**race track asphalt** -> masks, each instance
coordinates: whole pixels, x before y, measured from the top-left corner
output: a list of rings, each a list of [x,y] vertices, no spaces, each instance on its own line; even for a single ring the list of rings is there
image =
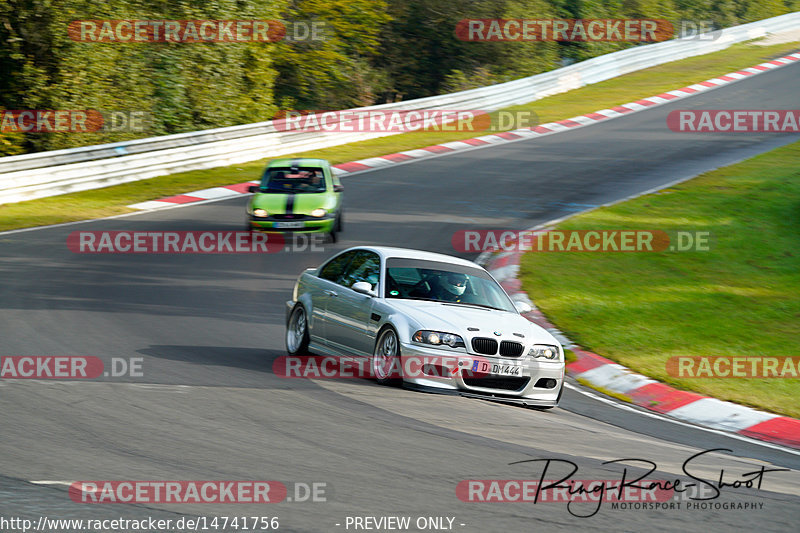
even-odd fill
[[[341,248],[363,244],[396,245],[454,254],[451,237],[457,229],[525,228],[746,158],[799,139],[797,135],[676,133],[666,128],[666,116],[672,109],[798,109],[799,63],[666,105],[572,131],[360,173],[344,180],[347,207],[343,240],[320,251],[249,255],[96,255],[71,253],[65,244],[69,232],[81,230],[237,230],[243,227],[245,197],[112,219],[0,235],[0,355],[91,355],[104,359],[142,357],[143,376],[82,381],[0,380],[0,515],[7,517],[85,518],[211,516],[278,516],[284,531],[345,531],[347,516],[450,516],[457,531],[565,531],[585,526],[600,531],[678,530],[703,533],[729,530],[794,531],[800,511],[800,454],[656,418],[632,409],[620,409],[574,388],[566,391],[560,409],[538,411],[460,397],[433,395],[379,386],[367,380],[283,380],[272,373],[272,362],[284,352],[284,303],[298,274]],[[658,465],[648,479],[683,478],[682,463],[701,450],[726,448],[697,463],[694,471],[703,478],[732,480],[764,465],[791,471],[766,473],[761,489],[725,487],[714,503],[754,503],[758,509],[681,509],[613,510],[608,502],[591,518],[574,517],[563,503],[468,503],[456,498],[456,484],[466,479],[536,479],[542,470],[538,463],[509,464],[528,459],[567,459],[579,466],[574,479],[619,479],[622,466],[601,463],[614,459],[649,459]],[[88,505],[71,502],[66,484],[78,480],[203,480],[207,479],[327,483],[327,501],[262,505]],[[627,461],[631,472],[641,472],[642,462]],[[577,514],[589,514],[587,505],[570,508]]]

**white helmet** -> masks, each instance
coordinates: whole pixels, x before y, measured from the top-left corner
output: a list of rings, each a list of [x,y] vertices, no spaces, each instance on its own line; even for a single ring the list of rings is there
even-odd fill
[[[461,296],[465,291],[467,278],[465,274],[452,272],[444,274],[440,280],[445,290],[456,296]]]

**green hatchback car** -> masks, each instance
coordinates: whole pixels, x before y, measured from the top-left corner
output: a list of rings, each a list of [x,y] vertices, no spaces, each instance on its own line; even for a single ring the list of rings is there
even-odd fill
[[[337,233],[342,230],[342,194],[343,188],[338,178],[333,172],[328,160],[304,158],[302,159],[278,159],[270,162],[264,172],[260,185],[253,185],[248,189],[254,194],[247,205],[247,229],[256,231],[290,233],[323,233],[330,236],[331,241],[335,242]]]

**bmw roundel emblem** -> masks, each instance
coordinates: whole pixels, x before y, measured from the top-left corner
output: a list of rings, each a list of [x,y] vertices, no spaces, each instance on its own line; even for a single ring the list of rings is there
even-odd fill
[[[497,331],[492,332],[495,334],[493,335],[500,336],[502,335],[501,332]]]

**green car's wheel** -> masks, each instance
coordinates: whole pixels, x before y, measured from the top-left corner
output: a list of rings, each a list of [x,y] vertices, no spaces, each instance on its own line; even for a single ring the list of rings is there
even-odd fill
[[[336,218],[332,229],[327,235],[330,243],[336,243],[338,239],[337,234],[342,231],[342,216],[340,212]]]

